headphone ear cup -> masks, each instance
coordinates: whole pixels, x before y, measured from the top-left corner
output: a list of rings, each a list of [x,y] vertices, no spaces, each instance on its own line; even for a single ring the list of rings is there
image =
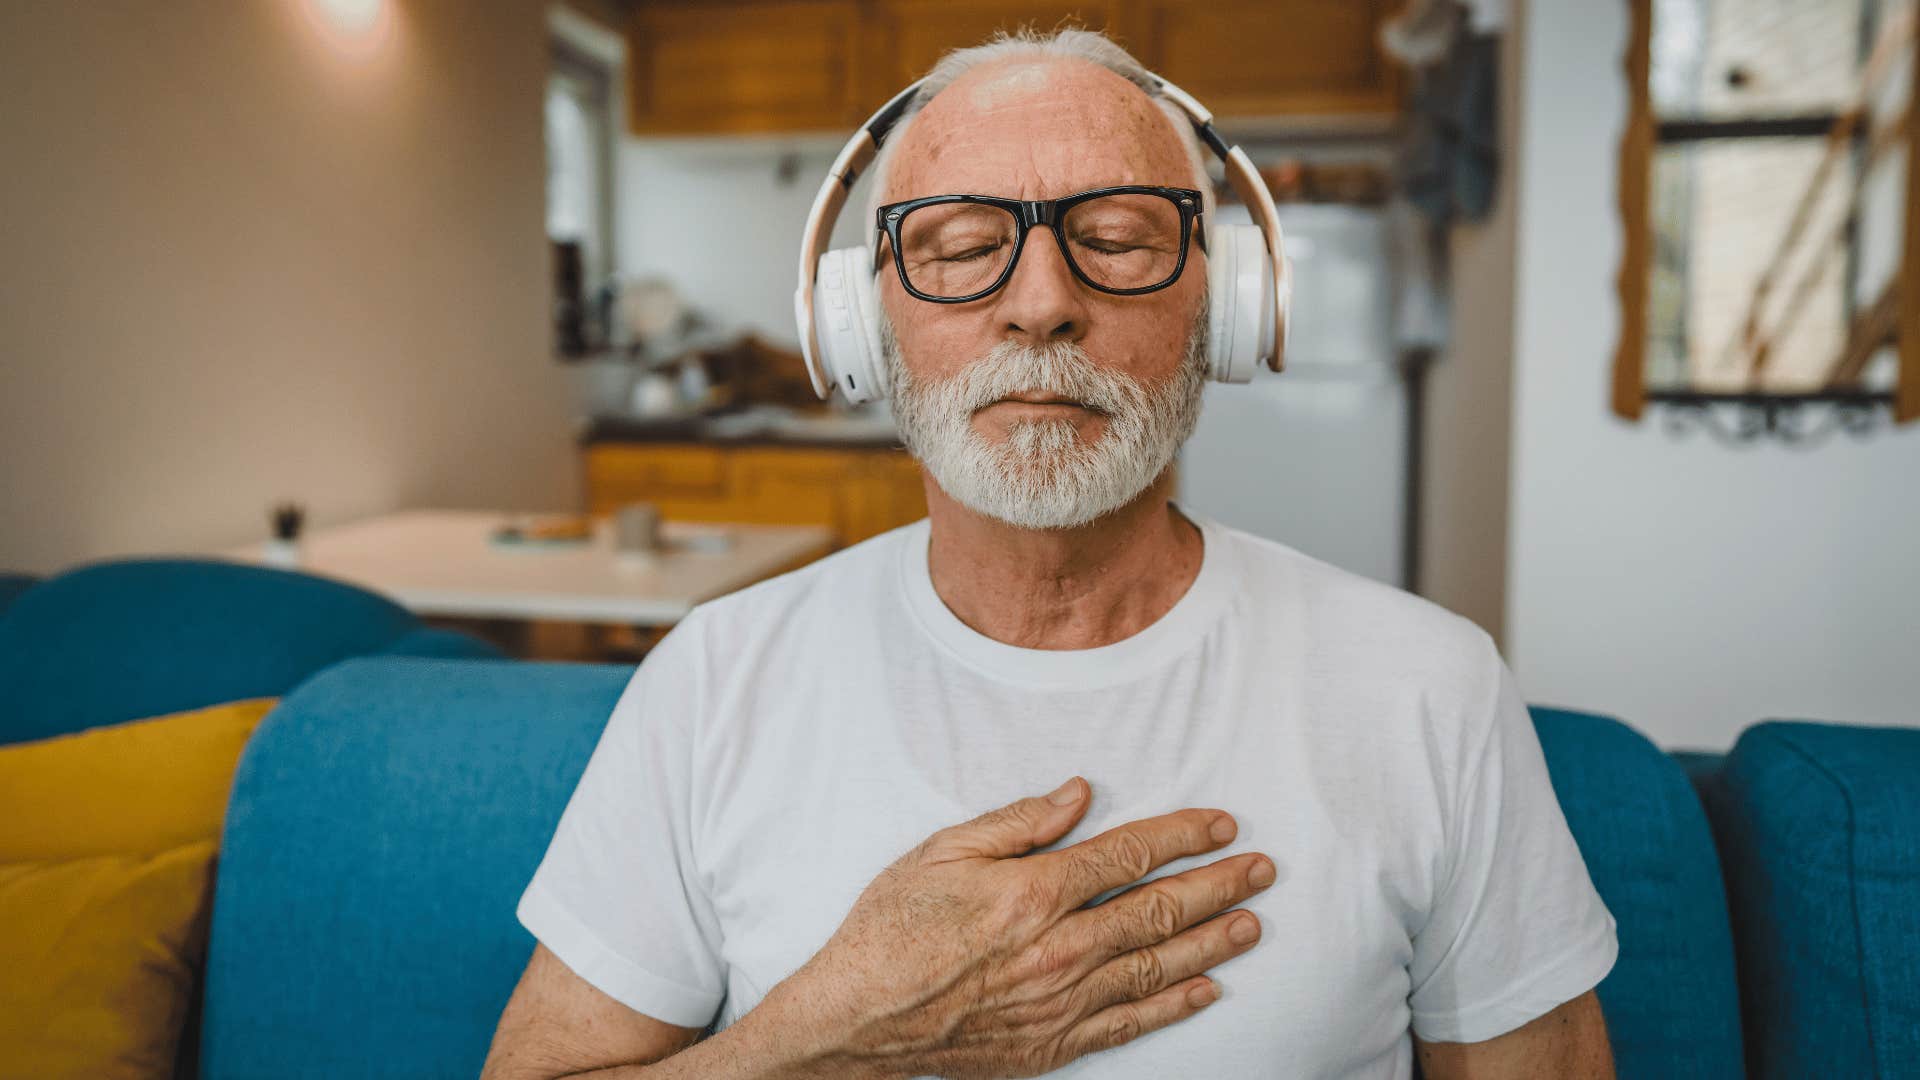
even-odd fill
[[[1209,226],[1208,239],[1210,334],[1208,351],[1211,377],[1220,382],[1249,383],[1257,366],[1271,348],[1274,336],[1275,304],[1272,266],[1259,225],[1234,223]]]
[[[1223,234],[1224,226],[1208,225],[1207,237],[1209,320],[1208,355],[1209,378],[1215,381],[1225,381],[1230,366],[1228,359],[1233,348],[1232,328],[1237,296],[1232,286],[1237,274],[1237,250]]]
[[[863,247],[829,250],[820,257],[813,296],[815,329],[823,373],[829,386],[838,388],[849,404],[857,404],[884,396],[884,383],[878,378],[880,357],[878,325],[873,315],[876,299],[872,278],[861,269],[869,254]]]
[[[887,395],[885,360],[880,338],[880,316],[876,275],[863,269],[872,265],[872,253],[864,248],[849,251],[850,279],[853,283],[854,327],[864,341],[863,364],[857,379],[862,397],[856,399],[850,398],[850,403],[884,399]]]

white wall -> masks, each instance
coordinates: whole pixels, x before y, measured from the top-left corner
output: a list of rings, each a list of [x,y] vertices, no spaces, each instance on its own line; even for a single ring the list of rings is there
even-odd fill
[[[1619,255],[1615,155],[1627,105],[1621,71],[1628,5],[1585,0],[1537,0],[1526,22],[1521,120],[1507,652],[1530,699],[1616,714],[1664,745],[1722,747],[1759,718],[1795,717],[1868,724],[1920,724],[1920,424],[1859,443],[1843,436],[1811,452],[1768,443],[1729,449],[1696,432],[1677,438],[1656,418],[1636,426],[1614,419],[1606,408],[1609,368],[1618,317],[1613,278]]]
[[[616,270],[623,276],[659,275],[671,280],[690,305],[723,331],[754,330],[767,342],[797,351],[799,337],[793,319],[792,296],[797,280],[800,234],[818,188],[847,134],[780,138],[747,138],[621,139],[616,154]],[[862,244],[867,179],[860,179],[833,232],[835,247]],[[791,153],[797,165],[790,178],[781,176],[780,160]]]

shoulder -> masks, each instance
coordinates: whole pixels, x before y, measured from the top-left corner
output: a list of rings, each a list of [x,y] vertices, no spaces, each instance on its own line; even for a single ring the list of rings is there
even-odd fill
[[[1226,526],[1217,526],[1234,547],[1243,584],[1272,596],[1275,601],[1294,604],[1314,634],[1312,645],[1385,652],[1408,660],[1423,654],[1447,669],[1464,662],[1484,662],[1495,649],[1492,639],[1480,626],[1432,601],[1301,552],[1289,545]]]
[[[1430,600],[1313,557],[1283,543],[1224,526],[1218,528],[1234,547],[1243,600],[1257,617],[1290,620],[1297,626],[1306,669],[1358,694],[1423,706],[1423,711],[1461,714],[1487,710],[1497,689],[1502,662],[1496,642],[1482,627]]]

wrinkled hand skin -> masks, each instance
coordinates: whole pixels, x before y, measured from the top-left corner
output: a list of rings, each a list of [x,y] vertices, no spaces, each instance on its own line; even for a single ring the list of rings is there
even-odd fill
[[[843,988],[834,1001],[852,1031],[846,1046],[861,1058],[889,1063],[898,1076],[935,1075],[957,1079],[1034,1076],[1054,1068],[1062,1055],[1056,1045],[1070,1022],[1057,986],[1042,977],[1028,954],[1034,938],[1047,924],[1037,904],[1023,903],[1018,880],[981,889],[979,877],[961,863],[933,861],[939,853],[925,853],[887,868],[862,894],[846,921],[809,965],[823,986]]]
[[[1104,890],[1136,881],[1157,865],[1225,843],[1206,834],[1222,812],[1193,809],[1125,825],[1057,852],[1017,858],[1064,835],[1083,814],[1090,791],[1067,808],[1030,798],[936,833],[886,868],[866,887],[828,943],[774,992],[830,1048],[826,1056],[852,1074],[876,1077],[942,1076],[962,1080],[1036,1076],[1200,1011],[1186,996],[1203,969],[1251,946],[1230,943],[1221,920],[1181,931],[1252,893],[1246,873],[1259,857],[1237,857],[1178,875],[1188,884],[1170,889],[1162,878],[1089,909],[1078,906]]]

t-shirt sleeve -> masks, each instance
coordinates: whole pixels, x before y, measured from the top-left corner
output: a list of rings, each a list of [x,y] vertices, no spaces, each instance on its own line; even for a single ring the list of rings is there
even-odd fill
[[[1449,851],[1439,890],[1425,926],[1415,935],[1410,966],[1412,1029],[1423,1041],[1479,1042],[1507,1033],[1594,988],[1612,968],[1618,953],[1615,922],[1594,887],[1552,787],[1536,732],[1514,677],[1488,639],[1491,725],[1482,720],[1469,726],[1468,750],[1447,831]]]
[[[699,705],[701,661],[691,620],[682,622],[655,647],[625,687],[556,828],[549,847],[517,906],[518,921],[577,975],[630,1008],[668,1023],[689,1027],[708,1026],[725,996],[719,923],[695,869],[690,816],[691,733]]]

